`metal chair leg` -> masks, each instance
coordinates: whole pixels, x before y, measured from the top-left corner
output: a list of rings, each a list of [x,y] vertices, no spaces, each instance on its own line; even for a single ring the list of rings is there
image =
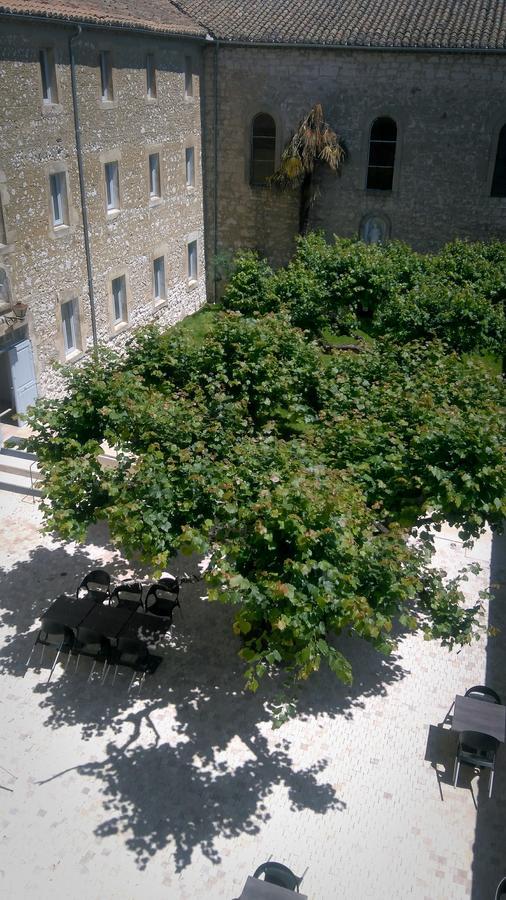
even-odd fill
[[[26,668],[28,668],[32,657],[36,646],[38,645],[38,636],[32,647],[26,664]],[[44,649],[43,645],[42,644],[42,649]]]
[[[119,665],[119,664],[115,666],[115,670],[113,678],[112,684],[114,684],[118,673]]]
[[[453,784],[454,788],[457,784],[460,766],[460,761],[457,755],[455,762],[454,771]]]
[[[58,660],[60,656],[63,645],[63,641],[62,643],[58,649],[53,665],[51,669],[46,683],[49,683],[50,680],[57,664]]]
[[[89,674],[87,681],[89,682],[90,681],[96,666],[96,660],[94,660],[93,663],[92,667]]]
[[[489,795],[488,793],[489,798],[491,798],[494,779],[494,768],[490,768],[489,785]]]

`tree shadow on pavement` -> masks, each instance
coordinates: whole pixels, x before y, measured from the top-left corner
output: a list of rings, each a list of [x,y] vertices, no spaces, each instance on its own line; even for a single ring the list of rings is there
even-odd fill
[[[101,838],[120,833],[141,870],[158,851],[173,846],[177,872],[189,864],[196,847],[215,864],[221,859],[215,842],[243,833],[256,834],[270,816],[265,800],[281,785],[285,788],[291,808],[321,814],[346,807],[330,782],[324,780],[325,771],[336,765],[335,746],[320,744],[329,755],[301,767],[293,759],[300,754],[292,722],[283,731],[272,732],[270,710],[281,688],[275,679],[266,683],[255,695],[243,690],[243,664],[237,655],[240,645],[232,630],[233,608],[206,600],[201,581],[181,587],[182,616],[175,612],[174,627],[162,651],[163,663],[139,690],[128,690],[128,678],[87,681],[87,671],[74,672],[74,660],[46,686],[44,669],[35,687],[27,678],[26,688],[40,695],[39,704],[46,715],[46,728],[78,727],[85,742],[100,737],[106,742],[103,758],[98,760],[95,745],[90,762],[58,772],[41,772],[40,786],[73,771],[98,783],[106,816],[94,833]],[[0,672],[21,678],[36,632],[36,620],[54,596],[64,591],[73,592],[85,572],[105,562],[99,546],[107,548],[107,569],[117,578],[132,576],[128,563],[112,550],[99,530],[90,539],[92,545],[35,549],[27,560],[2,573],[4,588],[0,621],[10,632],[0,652]],[[299,718],[351,716],[362,707],[366,696],[387,694],[388,686],[407,675],[396,657],[382,658],[367,643],[343,637],[337,643],[351,658],[358,679],[353,686],[343,686],[329,670],[322,670],[302,685],[298,698]],[[196,560],[178,559],[171,568],[175,575],[192,566],[196,573]]]

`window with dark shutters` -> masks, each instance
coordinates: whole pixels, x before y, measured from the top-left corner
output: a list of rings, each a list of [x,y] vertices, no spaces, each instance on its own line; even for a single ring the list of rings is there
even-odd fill
[[[397,136],[397,125],[391,118],[383,117],[375,120],[371,128],[367,177],[367,189],[383,190],[387,191],[392,190]]]
[[[262,113],[255,116],[252,122],[251,137],[251,158],[250,181],[252,185],[262,185],[275,172],[276,126],[272,116]]]

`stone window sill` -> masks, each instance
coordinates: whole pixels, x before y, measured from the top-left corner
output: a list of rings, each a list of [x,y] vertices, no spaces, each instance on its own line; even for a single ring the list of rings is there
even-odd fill
[[[128,321],[124,322],[120,322],[113,325],[112,329],[111,336],[114,337],[119,334],[126,330],[130,327],[130,323]]]
[[[189,279],[187,283],[188,290],[193,290],[197,288],[198,286],[198,279]]]
[[[53,102],[42,102],[41,110],[43,115],[49,115],[62,114],[63,110],[62,104],[59,102],[51,103]]]
[[[163,202],[163,197],[150,197],[149,202],[149,208],[152,208],[160,206]]]
[[[64,356],[64,361],[69,364],[77,361],[85,355],[83,349],[75,349]]]
[[[57,238],[61,238],[69,235],[71,231],[70,225],[66,224],[61,224],[63,225],[53,226],[52,231],[53,237]]]

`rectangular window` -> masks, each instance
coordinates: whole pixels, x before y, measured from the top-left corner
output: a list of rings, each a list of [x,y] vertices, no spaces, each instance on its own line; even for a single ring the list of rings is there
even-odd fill
[[[153,274],[154,296],[154,300],[159,303],[166,299],[165,267],[165,261],[163,256],[153,260]]]
[[[51,198],[52,220],[53,227],[60,227],[68,224],[68,211],[66,181],[66,177],[64,172],[50,174],[50,188]]]
[[[149,191],[150,199],[159,199],[161,195],[160,168],[160,162],[159,153],[153,153],[149,155]]]
[[[58,102],[55,65],[54,60],[54,55],[52,49],[42,49],[39,53],[40,68],[41,72],[43,102],[46,104],[53,104]]]
[[[146,58],[146,69],[147,91],[147,98],[153,99],[157,97],[156,82],[156,71],[153,54],[148,54]]]
[[[102,101],[109,101],[113,100],[113,93],[112,70],[111,55],[109,51],[102,51],[100,54],[101,91],[101,97]]]
[[[185,97],[189,98],[193,97],[193,71],[192,58],[188,56],[185,59]]]
[[[197,281],[198,275],[197,252],[197,240],[188,243],[188,280],[191,282]]]
[[[119,173],[118,162],[105,163],[106,202],[108,212],[113,212],[118,211],[120,207],[119,190]]]
[[[194,147],[189,147],[191,148],[186,148],[185,155],[186,153],[186,186],[191,187],[195,185],[195,180]]]
[[[61,304],[61,310],[64,348],[66,357],[81,349],[80,334],[78,315],[78,303],[76,299],[72,299],[69,301]]]
[[[124,274],[112,280],[113,313],[114,321],[116,325],[127,322],[126,284],[126,280]]]

